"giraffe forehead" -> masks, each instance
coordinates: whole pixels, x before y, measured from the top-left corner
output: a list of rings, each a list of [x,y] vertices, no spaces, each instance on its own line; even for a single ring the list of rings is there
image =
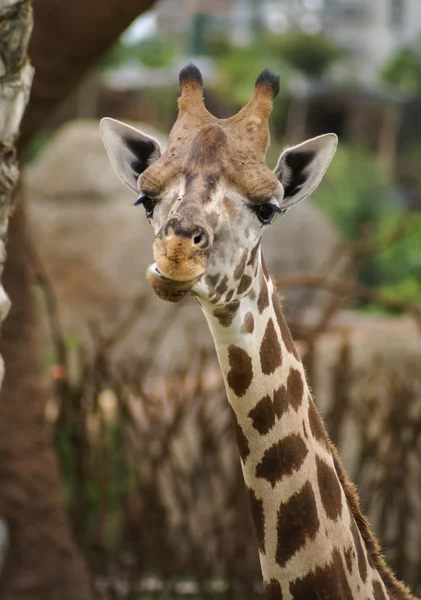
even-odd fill
[[[201,193],[206,197],[220,184],[227,189],[234,189],[251,202],[260,203],[273,197],[282,198],[283,189],[277,178],[262,160],[256,157],[253,151],[244,144],[244,139],[218,123],[205,126],[186,137],[179,137],[174,140],[160,159],[146,169],[140,179],[141,188],[152,195],[162,194],[174,181],[178,177],[184,177],[187,189],[190,185],[201,186]]]

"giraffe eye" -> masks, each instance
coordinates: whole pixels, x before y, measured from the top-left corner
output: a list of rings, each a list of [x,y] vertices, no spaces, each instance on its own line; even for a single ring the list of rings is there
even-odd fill
[[[264,224],[268,224],[272,221],[275,214],[281,212],[281,209],[277,206],[273,204],[269,203],[265,203],[255,208],[254,210],[260,222]]]
[[[152,220],[154,209],[158,201],[159,200],[153,199],[145,195],[141,195],[134,203],[134,206],[143,205],[145,210],[146,218],[147,218],[149,222],[151,218]]]

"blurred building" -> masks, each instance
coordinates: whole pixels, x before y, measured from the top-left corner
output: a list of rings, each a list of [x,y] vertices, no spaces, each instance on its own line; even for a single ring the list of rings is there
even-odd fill
[[[160,0],[156,6],[158,31],[162,35],[170,33],[188,33],[194,43],[194,38],[209,32],[221,32],[229,36],[234,43],[244,44],[249,42],[253,35],[253,25],[259,17],[260,10],[255,0],[212,0],[212,3],[207,0]],[[195,40],[198,46],[195,50],[200,50],[200,40]]]
[[[397,49],[413,41],[421,32],[421,4],[419,0],[362,0],[324,0],[324,5],[321,16],[323,30],[348,51],[359,79],[368,83],[376,80],[379,72],[387,61]]]
[[[413,41],[421,32],[421,0],[230,0],[161,0],[156,6],[159,34],[164,35],[173,32],[186,32],[193,40],[196,32],[197,50],[200,50],[200,36],[211,31],[218,31],[226,34],[234,43],[245,44],[261,32],[262,28],[280,34],[292,28],[299,28],[310,33],[324,32],[331,37],[348,52],[350,58],[349,63],[355,79],[369,84],[377,80],[379,71],[391,55],[400,47]]]

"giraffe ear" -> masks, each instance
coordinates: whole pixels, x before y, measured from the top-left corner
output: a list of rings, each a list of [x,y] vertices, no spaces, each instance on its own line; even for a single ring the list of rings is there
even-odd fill
[[[274,172],[284,189],[284,195],[280,208],[285,209],[299,202],[312,193],[319,184],[327,169],[334,155],[337,145],[337,136],[330,133],[313,138],[298,145],[286,149],[281,155]]]
[[[109,118],[103,118],[100,123],[100,128],[102,139],[113,167],[124,183],[130,187],[133,191],[138,192],[137,182],[139,176],[147,167],[158,159],[161,154],[158,142],[153,138],[128,125],[116,120]]]

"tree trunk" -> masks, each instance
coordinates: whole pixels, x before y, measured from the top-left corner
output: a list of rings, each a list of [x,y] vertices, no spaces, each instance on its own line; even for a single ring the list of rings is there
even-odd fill
[[[19,0],[0,0],[0,38],[2,45],[0,56],[0,266],[2,275],[5,259],[5,241],[11,208],[11,194],[17,182],[19,173],[17,164],[15,143],[18,133],[21,120],[27,102],[34,69],[27,63],[27,46],[32,27],[32,14],[29,1],[23,2]],[[0,326],[10,309],[10,303],[2,285],[0,291]],[[0,370],[0,386],[4,375],[3,361],[1,361]]]
[[[89,600],[91,593],[86,567],[75,546],[63,505],[59,474],[50,436],[44,422],[44,411],[46,395],[41,373],[35,308],[27,253],[29,248],[24,206],[22,202],[17,206],[9,231],[8,258],[4,275],[5,285],[12,301],[12,309],[3,329],[1,344],[6,370],[0,402],[0,516],[8,525],[9,545],[3,570],[0,574],[0,600]],[[23,124],[19,145],[22,149],[41,128],[56,108],[76,86],[92,65],[116,39],[135,17],[154,4],[152,0],[73,0],[34,0],[35,26],[29,49],[35,72],[31,96]],[[17,180],[17,170],[13,146],[32,72],[25,62],[27,41],[31,25],[30,5],[26,0],[0,0],[0,30],[0,83],[6,80],[6,99],[16,96],[14,118],[4,119],[12,114],[0,105],[0,262],[4,264],[4,241],[10,207],[10,193]],[[10,303],[0,287],[0,319],[6,315]],[[20,58],[14,60],[11,53],[21,38]],[[14,36],[10,35],[10,53],[6,53],[8,33],[14,24],[17,28]]]
[[[10,308],[10,302],[1,283],[1,278],[6,258],[5,244],[9,218],[11,211],[11,196],[19,175],[15,144],[23,112],[26,106],[33,75],[33,69],[27,62],[27,47],[32,28],[32,13],[29,1],[23,2],[16,0],[0,0],[0,39],[2,43],[0,54],[0,327]],[[3,565],[8,543],[8,527],[0,508],[0,574]],[[0,355],[0,389],[3,383],[4,373],[4,358]],[[0,472],[0,485],[2,484],[1,471]]]
[[[0,513],[9,525],[10,543],[0,583],[0,600],[87,600],[92,597],[87,569],[74,542],[63,503],[59,474],[49,432],[44,421],[46,390],[39,372],[39,349],[37,341],[37,322],[31,277],[26,264],[28,253],[24,205],[20,201],[10,224],[8,251],[9,259],[5,272],[4,283],[13,301],[10,313],[3,327],[3,353],[6,369],[0,406]]]
[[[29,53],[36,70],[29,104],[24,118],[19,146],[24,147],[39,131],[56,109],[76,87],[91,68],[136,17],[151,8],[156,0],[74,0],[70,1],[46,0],[33,0],[35,19],[35,26],[29,48]]]

